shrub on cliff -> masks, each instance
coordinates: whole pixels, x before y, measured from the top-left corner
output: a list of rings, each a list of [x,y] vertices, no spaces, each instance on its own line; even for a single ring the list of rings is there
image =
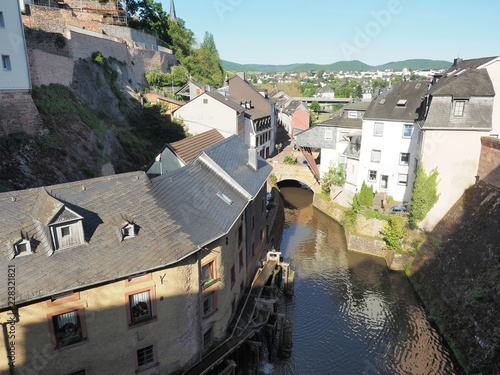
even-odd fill
[[[331,185],[334,184],[341,186],[345,185],[345,170],[343,164],[338,164],[337,166],[331,165],[328,170],[324,175],[321,181],[321,188],[323,194],[329,194],[331,189]]]
[[[418,227],[418,223],[425,218],[428,213],[439,199],[439,195],[437,192],[438,176],[439,174],[436,167],[427,175],[425,171],[422,162],[418,167],[413,187],[412,197],[410,203],[411,211],[410,209],[409,223],[410,229],[415,229]]]

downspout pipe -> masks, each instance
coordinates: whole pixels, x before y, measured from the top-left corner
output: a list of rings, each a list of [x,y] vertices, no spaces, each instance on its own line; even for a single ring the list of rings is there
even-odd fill
[[[1,322],[3,338],[7,361],[9,368],[9,375],[15,375],[14,369],[15,367],[15,329],[10,332],[9,327],[13,326],[19,322],[19,316],[17,307],[12,308],[11,317],[5,322]],[[12,348],[9,341],[11,335],[14,335],[13,340],[14,344]]]

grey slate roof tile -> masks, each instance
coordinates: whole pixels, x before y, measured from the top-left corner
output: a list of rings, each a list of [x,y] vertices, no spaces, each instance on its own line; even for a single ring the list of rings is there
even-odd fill
[[[379,120],[408,121],[412,122],[419,119],[424,95],[427,93],[430,82],[426,81],[403,81],[387,88],[375,99],[371,103],[364,116],[364,120]],[[396,104],[401,100],[407,100],[406,105],[402,106]]]
[[[175,263],[226,233],[247,204],[248,198],[234,182],[217,173],[210,162],[199,158],[188,166],[151,180],[142,171],[28,190],[0,194],[0,271],[4,276],[8,265],[16,265],[16,301],[21,303],[40,298],[47,298],[55,294],[115,280]],[[45,222],[50,221],[54,209],[63,205],[82,217],[86,243],[65,249],[47,252],[45,248],[52,249],[46,225],[35,219],[34,214]],[[233,161],[242,159],[248,148],[236,137],[211,148],[213,154],[233,160],[226,167],[228,174],[234,176],[237,182],[255,192],[255,186],[263,186],[272,168],[261,159],[258,171],[253,171],[246,164],[240,169]],[[31,254],[10,259],[9,254],[16,240],[21,239],[22,229],[40,243]],[[120,230],[131,219],[140,230],[135,237],[121,241]],[[7,282],[0,283],[0,309],[7,307]],[[220,190],[234,202],[230,206],[216,195]]]

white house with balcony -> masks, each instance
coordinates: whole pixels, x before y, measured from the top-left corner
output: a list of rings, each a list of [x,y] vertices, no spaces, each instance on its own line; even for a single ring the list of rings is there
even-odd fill
[[[384,90],[369,106],[363,119],[361,148],[359,156],[359,169],[357,173],[357,191],[361,188],[362,183],[373,186],[374,191],[392,196],[395,201],[408,202],[411,197],[413,182],[419,161],[418,146],[420,130],[417,121],[419,119],[422,105],[422,98],[428,89],[429,82],[423,81],[408,81],[399,83]],[[350,172],[347,168],[348,180]]]

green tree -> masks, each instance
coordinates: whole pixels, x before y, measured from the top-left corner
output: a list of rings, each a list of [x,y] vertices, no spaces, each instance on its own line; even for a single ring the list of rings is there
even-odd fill
[[[171,40],[169,32],[168,14],[164,11],[163,11],[161,3],[158,3],[153,0],[126,0],[128,23],[129,27],[145,31],[151,33],[170,46],[171,44]]]
[[[178,19],[176,23],[169,19],[167,21],[169,29],[168,33],[171,41],[170,45],[178,61],[188,69],[189,59],[191,57],[195,43],[194,33],[190,30],[185,27],[185,23],[182,19]]]
[[[402,242],[404,230],[404,220],[400,217],[389,217],[388,222],[384,228],[382,233],[384,234],[383,240],[387,243],[387,247],[397,252],[401,252],[402,248]]]
[[[425,171],[422,162],[417,169],[415,180],[414,180],[412,196],[410,203],[410,208],[409,225],[412,230],[418,227],[418,223],[423,220],[438,200],[440,194],[437,193],[438,176],[439,174],[436,167],[427,175]]]
[[[321,111],[321,107],[319,103],[317,102],[319,101],[313,101],[310,106],[310,110],[317,113],[320,111]]]
[[[213,35],[207,32],[206,32],[202,43],[201,44],[199,49],[193,51],[193,59],[189,61],[187,68],[195,79],[203,81],[213,86],[221,87],[226,73],[222,67],[222,62],[219,56],[214,40]]]
[[[354,90],[354,94],[353,96],[358,98],[362,98],[363,94],[362,88],[361,85],[357,84],[357,85]]]
[[[370,184],[368,187],[364,181],[363,182],[359,193],[358,200],[358,201],[360,205],[369,206],[373,206],[373,199],[374,195],[373,188]]]
[[[343,164],[339,164],[337,165],[330,165],[329,169],[324,175],[321,181],[321,189],[323,194],[329,194],[331,190],[331,185],[334,184],[341,186],[345,185],[345,169]]]
[[[389,82],[384,80],[380,78],[375,78],[377,79],[372,80],[371,84],[374,89],[379,88],[384,88],[388,86],[389,84]]]

